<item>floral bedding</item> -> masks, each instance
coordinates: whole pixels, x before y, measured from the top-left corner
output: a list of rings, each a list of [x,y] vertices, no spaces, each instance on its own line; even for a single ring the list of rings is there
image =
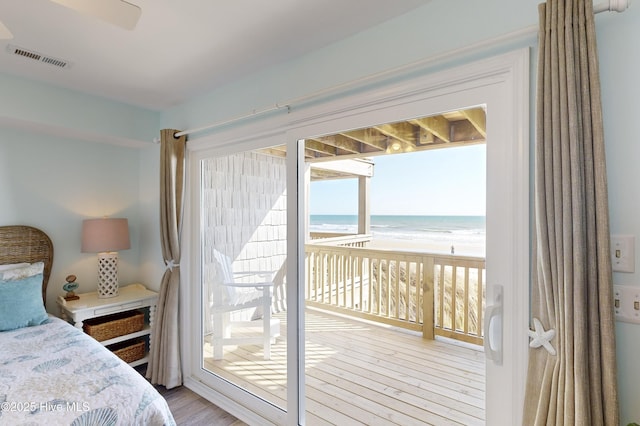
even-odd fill
[[[0,425],[176,425],[165,400],[140,374],[92,338],[61,319],[49,317],[48,321],[41,325],[0,332]]]

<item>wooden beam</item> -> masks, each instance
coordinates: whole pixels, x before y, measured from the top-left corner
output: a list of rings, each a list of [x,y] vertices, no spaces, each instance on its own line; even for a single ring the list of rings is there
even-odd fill
[[[478,137],[475,139],[466,139],[447,143],[437,138],[432,144],[419,145],[412,148],[411,152],[425,151],[429,150],[451,148],[470,145],[481,144],[485,143],[485,139]],[[356,159],[366,157],[375,157],[383,155],[394,155],[396,153],[384,151],[377,151],[364,154],[355,153],[353,154],[346,154],[337,156],[317,156],[310,159],[306,159],[307,162],[314,163],[329,161],[335,161],[337,158],[342,159]],[[400,149],[397,153],[404,153],[409,151]],[[475,134],[479,136],[479,134],[474,130]],[[471,128],[472,126],[467,122]]]
[[[313,140],[332,146],[339,149],[353,153],[361,152],[362,148],[360,143],[353,139],[340,134],[325,136],[321,137],[313,138]]]
[[[337,148],[325,144],[321,142],[314,139],[305,139],[305,149],[332,156],[337,156]]]
[[[386,135],[399,141],[414,147],[418,145],[418,132],[415,126],[408,122],[398,122],[400,123],[386,124],[378,126],[374,126],[375,129]]]
[[[271,147],[269,148],[259,149],[258,152],[265,155],[278,157],[282,157],[282,158],[286,157],[286,148],[284,149],[280,149],[280,147]]]
[[[440,115],[439,116],[435,116],[416,119],[409,121],[414,124],[428,131],[438,138],[446,142],[451,142],[451,132],[450,123],[447,119]]]
[[[386,151],[386,136],[377,131],[373,129],[358,129],[360,130],[355,130],[341,133],[342,135],[352,139],[365,145],[371,147],[375,150],[382,151]]]
[[[277,157],[284,158],[286,157],[286,145],[281,145],[260,149],[256,151],[266,155]],[[335,158],[336,154],[332,152],[328,153],[324,153],[308,149],[305,148],[305,158],[308,160],[320,158]]]
[[[482,108],[472,108],[474,109],[462,110],[461,112],[484,138],[486,138],[486,111]]]
[[[346,176],[335,173],[330,171],[314,169],[311,169],[311,181],[319,181],[336,180],[347,179],[345,178],[353,179],[353,176]]]
[[[348,175],[352,177],[360,176],[369,177],[373,176],[374,167],[372,162],[366,160],[348,159],[344,160],[339,160],[314,163],[312,166],[312,171],[321,170],[333,173],[338,173],[344,175]]]
[[[443,143],[444,141],[439,138],[438,139],[435,135],[425,128],[419,127],[419,145],[427,145],[437,143]]]
[[[486,140],[485,136],[483,136],[471,122],[467,120],[461,120],[457,121],[451,122],[451,142],[470,141],[485,142]]]

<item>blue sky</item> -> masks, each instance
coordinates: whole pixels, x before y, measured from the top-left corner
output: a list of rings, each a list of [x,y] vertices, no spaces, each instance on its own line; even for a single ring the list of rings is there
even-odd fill
[[[374,157],[375,166],[371,186],[371,211],[373,215],[485,215],[486,185],[486,144]],[[311,183],[310,198],[310,214],[357,214],[358,187],[356,179],[346,179]]]

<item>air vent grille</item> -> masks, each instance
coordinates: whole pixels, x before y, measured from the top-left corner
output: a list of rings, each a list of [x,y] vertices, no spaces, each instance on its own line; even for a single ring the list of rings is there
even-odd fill
[[[14,54],[26,58],[61,68],[68,68],[72,65],[70,62],[61,59],[46,55],[42,54],[38,52],[20,47],[13,45],[8,45],[7,50],[10,54]]]

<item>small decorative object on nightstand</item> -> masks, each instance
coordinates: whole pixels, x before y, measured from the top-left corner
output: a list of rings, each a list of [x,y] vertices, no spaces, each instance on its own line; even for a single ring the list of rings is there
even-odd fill
[[[68,301],[60,295],[57,300],[63,318],[74,324],[74,326],[86,332],[90,327],[83,327],[87,320],[87,325],[96,328],[102,326],[109,327],[109,323],[115,324],[118,332],[104,337],[93,335],[102,344],[133,366],[144,364],[149,360],[146,354],[150,345],[151,331],[153,327],[158,294],[145,288],[142,284],[131,284],[120,288],[118,296],[105,299],[97,292],[79,294],[79,300]],[[133,323],[144,317],[142,328]],[[139,354],[132,358],[127,356],[134,351]]]
[[[79,296],[76,295],[74,291],[79,287],[79,284],[75,282],[77,278],[75,275],[68,275],[66,278],[66,282],[63,286],[63,290],[67,292],[64,298],[67,301],[78,300]]]

